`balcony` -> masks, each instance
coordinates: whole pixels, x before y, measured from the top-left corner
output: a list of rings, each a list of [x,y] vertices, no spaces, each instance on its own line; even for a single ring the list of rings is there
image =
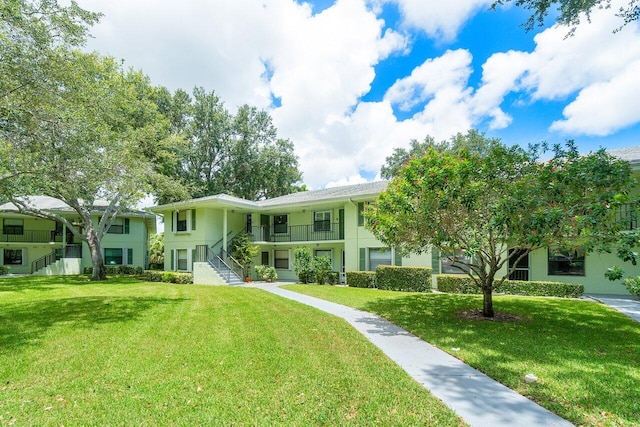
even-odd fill
[[[278,225],[274,227],[266,226],[252,227],[250,235],[251,242],[270,242],[274,243],[287,242],[306,242],[319,241],[344,240],[344,228],[338,223],[328,224],[322,223],[320,224],[315,224],[294,226]]]
[[[627,203],[619,206],[618,211],[618,220],[624,230],[632,231],[638,229],[638,215],[640,212],[640,206],[636,203]]]
[[[0,233],[0,243],[51,243],[55,242],[62,243],[62,235],[57,235],[55,231],[51,230],[5,230]]]

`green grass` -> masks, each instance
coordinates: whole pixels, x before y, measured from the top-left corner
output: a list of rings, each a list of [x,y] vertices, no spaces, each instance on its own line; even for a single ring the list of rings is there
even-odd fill
[[[83,277],[25,277],[0,280],[0,425],[261,425],[462,425],[456,416],[343,321],[310,308],[257,289],[147,283],[120,277],[105,283],[90,283]]]
[[[354,288],[304,285],[293,285],[285,288],[379,314],[400,326],[455,356],[577,425],[603,426],[640,425],[640,324],[605,306],[587,301],[549,298],[514,297],[493,297],[496,311],[517,315],[527,320],[516,323],[466,320],[455,316],[457,312],[481,308],[482,300],[480,296],[406,293]],[[533,373],[540,379],[536,384],[526,384],[523,377],[528,373]]]

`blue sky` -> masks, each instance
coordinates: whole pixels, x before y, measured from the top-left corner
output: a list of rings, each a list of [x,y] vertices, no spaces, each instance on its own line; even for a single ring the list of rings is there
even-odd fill
[[[472,127],[507,143],[524,145],[542,141],[553,143],[574,139],[582,151],[640,145],[640,24],[632,23],[616,34],[612,32],[620,23],[614,12],[618,0],[613,0],[613,10],[594,11],[590,24],[584,20],[573,37],[565,38],[569,28],[555,26],[552,18],[544,26],[527,33],[521,25],[528,18],[525,10],[509,6],[491,12],[489,0],[463,0],[452,2],[413,0],[321,0],[309,2],[290,0],[161,0],[113,1],[79,0],[80,6],[105,13],[87,48],[124,59],[126,64],[147,73],[154,84],[189,90],[197,85],[216,92],[231,111],[245,103],[268,109],[281,136],[295,143],[305,181],[312,189],[376,179],[381,165],[394,148],[408,146],[411,140],[430,135],[441,141]]]

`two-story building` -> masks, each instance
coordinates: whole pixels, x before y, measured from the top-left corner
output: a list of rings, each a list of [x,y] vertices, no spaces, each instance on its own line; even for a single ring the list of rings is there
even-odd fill
[[[153,207],[152,211],[164,217],[165,227],[165,271],[193,271],[195,283],[221,284],[231,282],[234,270],[240,275],[240,270],[226,252],[232,238],[240,233],[247,233],[254,244],[259,245],[259,253],[253,264],[275,266],[280,280],[296,281],[297,277],[293,269],[293,253],[296,247],[309,247],[315,256],[327,255],[332,261],[333,270],[340,272],[342,281],[347,270],[374,270],[379,264],[431,267],[434,274],[460,274],[446,256],[442,256],[436,251],[405,257],[378,241],[364,226],[363,206],[374,201],[379,193],[386,188],[387,182],[376,182],[296,193],[263,201],[250,201],[223,194]],[[543,248],[532,253],[520,262],[512,279],[582,283],[587,293],[629,294],[620,281],[611,283],[603,276],[608,267],[622,263],[614,254],[594,253],[586,255],[578,250],[571,253],[561,251],[556,248]],[[640,146],[610,152],[630,162],[635,171],[640,171]],[[627,275],[640,276],[640,266],[623,265]],[[637,219],[634,213],[629,219],[631,228],[637,228]],[[209,273],[217,268],[213,278]],[[235,282],[241,281],[241,277],[236,277]]]
[[[0,265],[8,266],[12,274],[22,274],[50,275],[59,274],[81,274],[85,267],[91,267],[91,257],[87,244],[81,241],[62,223],[20,214],[12,203],[7,203],[0,206]],[[129,265],[147,268],[149,236],[156,232],[156,224],[155,215],[142,211],[137,210],[127,212],[117,217],[101,241],[105,265]],[[53,212],[68,219],[72,222],[80,218],[73,209],[58,199],[45,196],[30,196],[30,203],[36,208]],[[92,217],[97,226],[101,215],[100,203],[96,203],[96,210]]]

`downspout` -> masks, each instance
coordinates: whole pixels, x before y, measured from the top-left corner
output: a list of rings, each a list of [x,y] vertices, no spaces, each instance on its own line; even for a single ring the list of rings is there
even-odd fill
[[[359,226],[358,223],[358,219],[356,221],[356,228],[355,226],[356,233],[355,237],[356,243],[356,257],[358,257],[359,251],[359,241],[358,230]],[[357,204],[353,201],[351,197],[347,200],[355,207],[357,218],[358,218],[358,208]],[[357,263],[359,270],[359,259]],[[346,273],[346,265],[345,267],[345,275]]]
[[[223,247],[224,251],[227,251],[228,249],[227,235],[228,231],[227,232],[228,226],[227,224],[228,220],[228,209],[224,207],[223,214]]]

